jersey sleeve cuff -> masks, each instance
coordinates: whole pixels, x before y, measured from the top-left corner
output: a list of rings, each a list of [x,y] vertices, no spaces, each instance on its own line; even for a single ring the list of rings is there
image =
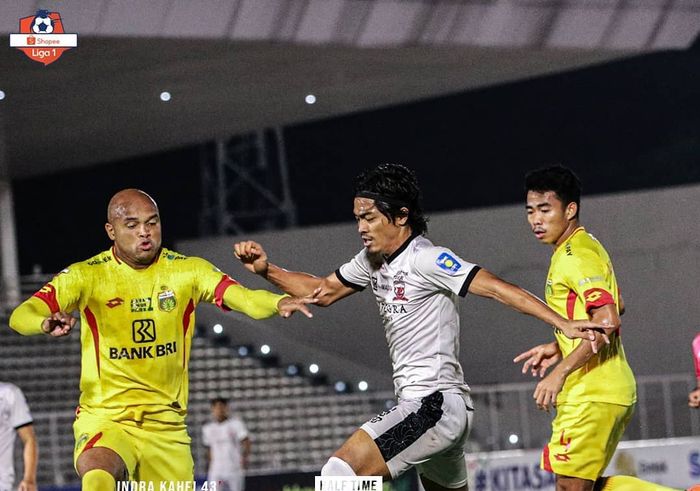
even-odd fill
[[[349,281],[343,277],[340,271],[340,269],[335,270],[335,274],[339,281],[345,286],[349,288],[351,288],[357,291],[361,291],[365,289],[365,287],[357,285]]]
[[[15,430],[18,430],[22,428],[33,424],[33,420],[30,420],[30,421],[20,424],[19,425],[14,427]]]
[[[469,286],[478,272],[482,267],[475,265],[471,270],[465,279],[460,290],[458,294],[460,297],[464,297],[467,295]]]

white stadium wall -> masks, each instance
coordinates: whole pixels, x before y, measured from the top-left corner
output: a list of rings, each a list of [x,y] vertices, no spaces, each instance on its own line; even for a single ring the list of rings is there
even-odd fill
[[[581,222],[604,244],[612,257],[627,310],[623,318],[623,339],[628,358],[637,375],[692,372],[690,342],[700,327],[700,304],[697,299],[700,275],[700,185],[590,197],[584,197],[581,210]],[[313,321],[302,318],[257,322],[213,309],[199,310],[198,323],[206,325],[222,322],[235,343],[270,344],[283,362],[318,363],[331,378],[342,378],[354,381],[365,379],[375,388],[391,388],[389,357],[377,309],[371,294],[366,291],[350,297],[327,309],[316,308]],[[434,242],[452,248],[458,255],[542,296],[551,249],[536,242],[528,229],[523,204],[430,215],[429,236]],[[266,282],[248,273],[232,257],[232,243],[244,239],[258,240],[264,245],[272,261],[287,268],[323,275],[330,273],[360,250],[361,244],[353,222],[343,224],[255,234],[245,237],[224,237],[180,242],[176,248],[183,253],[206,257],[247,286],[268,289]],[[462,330],[461,357],[468,384],[526,381],[512,362],[514,356],[532,345],[552,340],[549,329],[537,321],[514,312],[494,302],[469,295],[461,303]],[[339,204],[347,207],[350,215],[351,203]]]

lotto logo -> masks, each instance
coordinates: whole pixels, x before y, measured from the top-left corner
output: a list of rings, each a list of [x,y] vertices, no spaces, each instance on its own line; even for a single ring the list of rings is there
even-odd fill
[[[600,299],[602,295],[603,294],[599,291],[593,291],[593,292],[587,295],[586,297],[586,301],[592,303],[593,303]]]

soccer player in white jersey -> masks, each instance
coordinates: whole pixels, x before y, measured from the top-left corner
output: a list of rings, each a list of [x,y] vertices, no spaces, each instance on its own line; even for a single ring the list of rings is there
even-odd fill
[[[601,338],[586,328],[602,327],[589,322],[568,321],[557,314],[532,294],[463,259],[449,249],[433,245],[425,236],[428,223],[422,212],[419,187],[414,173],[402,165],[384,164],[359,176],[356,181],[353,211],[364,247],[357,255],[333,273],[323,278],[304,273],[288,271],[270,263],[261,245],[252,241],[235,243],[235,253],[248,270],[260,275],[284,291],[299,296],[310,294],[320,287],[317,304],[325,306],[370,286],[379,306],[392,361],[394,383],[399,405],[363,424],[334,454],[323,467],[322,476],[377,475],[394,479],[415,465],[426,491],[467,488],[467,475],[463,448],[470,429],[473,407],[459,361],[459,330],[458,297],[470,293],[498,300],[518,311],[534,316],[574,337],[590,339]]]
[[[33,427],[33,420],[24,396],[22,392],[16,385],[0,381],[0,491],[37,491],[36,476],[38,453],[38,448]],[[18,434],[23,444],[24,475],[17,488],[13,488],[15,476],[14,469],[13,452],[16,434]]]
[[[203,444],[208,448],[208,481],[217,481],[217,491],[244,491],[245,471],[251,450],[251,442],[247,428],[241,419],[237,417],[231,417],[229,413],[229,400],[220,397],[212,400],[211,407],[213,420],[202,427]]]

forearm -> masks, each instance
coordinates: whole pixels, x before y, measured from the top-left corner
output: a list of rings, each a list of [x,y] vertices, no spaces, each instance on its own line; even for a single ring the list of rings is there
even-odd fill
[[[32,335],[43,334],[42,323],[45,319],[51,315],[49,307],[41,300],[35,297],[31,297],[14,310],[9,320],[9,324],[12,329],[23,335]]]
[[[263,319],[271,317],[278,314],[278,303],[286,295],[280,295],[264,290],[251,290],[239,285],[231,285],[226,290],[223,297],[224,303],[228,308],[245,314],[254,319]]]
[[[549,307],[539,298],[526,290],[502,280],[495,283],[490,291],[490,297],[506,305],[519,312],[535,317],[548,324],[558,328],[564,319]]]
[[[560,363],[554,368],[553,373],[565,379],[569,374],[582,367],[591,359],[594,354],[591,343],[582,341],[578,345],[569,355],[562,359]]]
[[[36,476],[38,456],[38,447],[35,437],[27,440],[24,446],[23,458],[24,460],[24,470],[23,481],[30,483],[36,483]]]
[[[315,289],[321,286],[323,279],[307,273],[288,271],[280,267],[270,263],[264,277],[271,283],[283,291],[293,296],[302,297],[313,293]]]

